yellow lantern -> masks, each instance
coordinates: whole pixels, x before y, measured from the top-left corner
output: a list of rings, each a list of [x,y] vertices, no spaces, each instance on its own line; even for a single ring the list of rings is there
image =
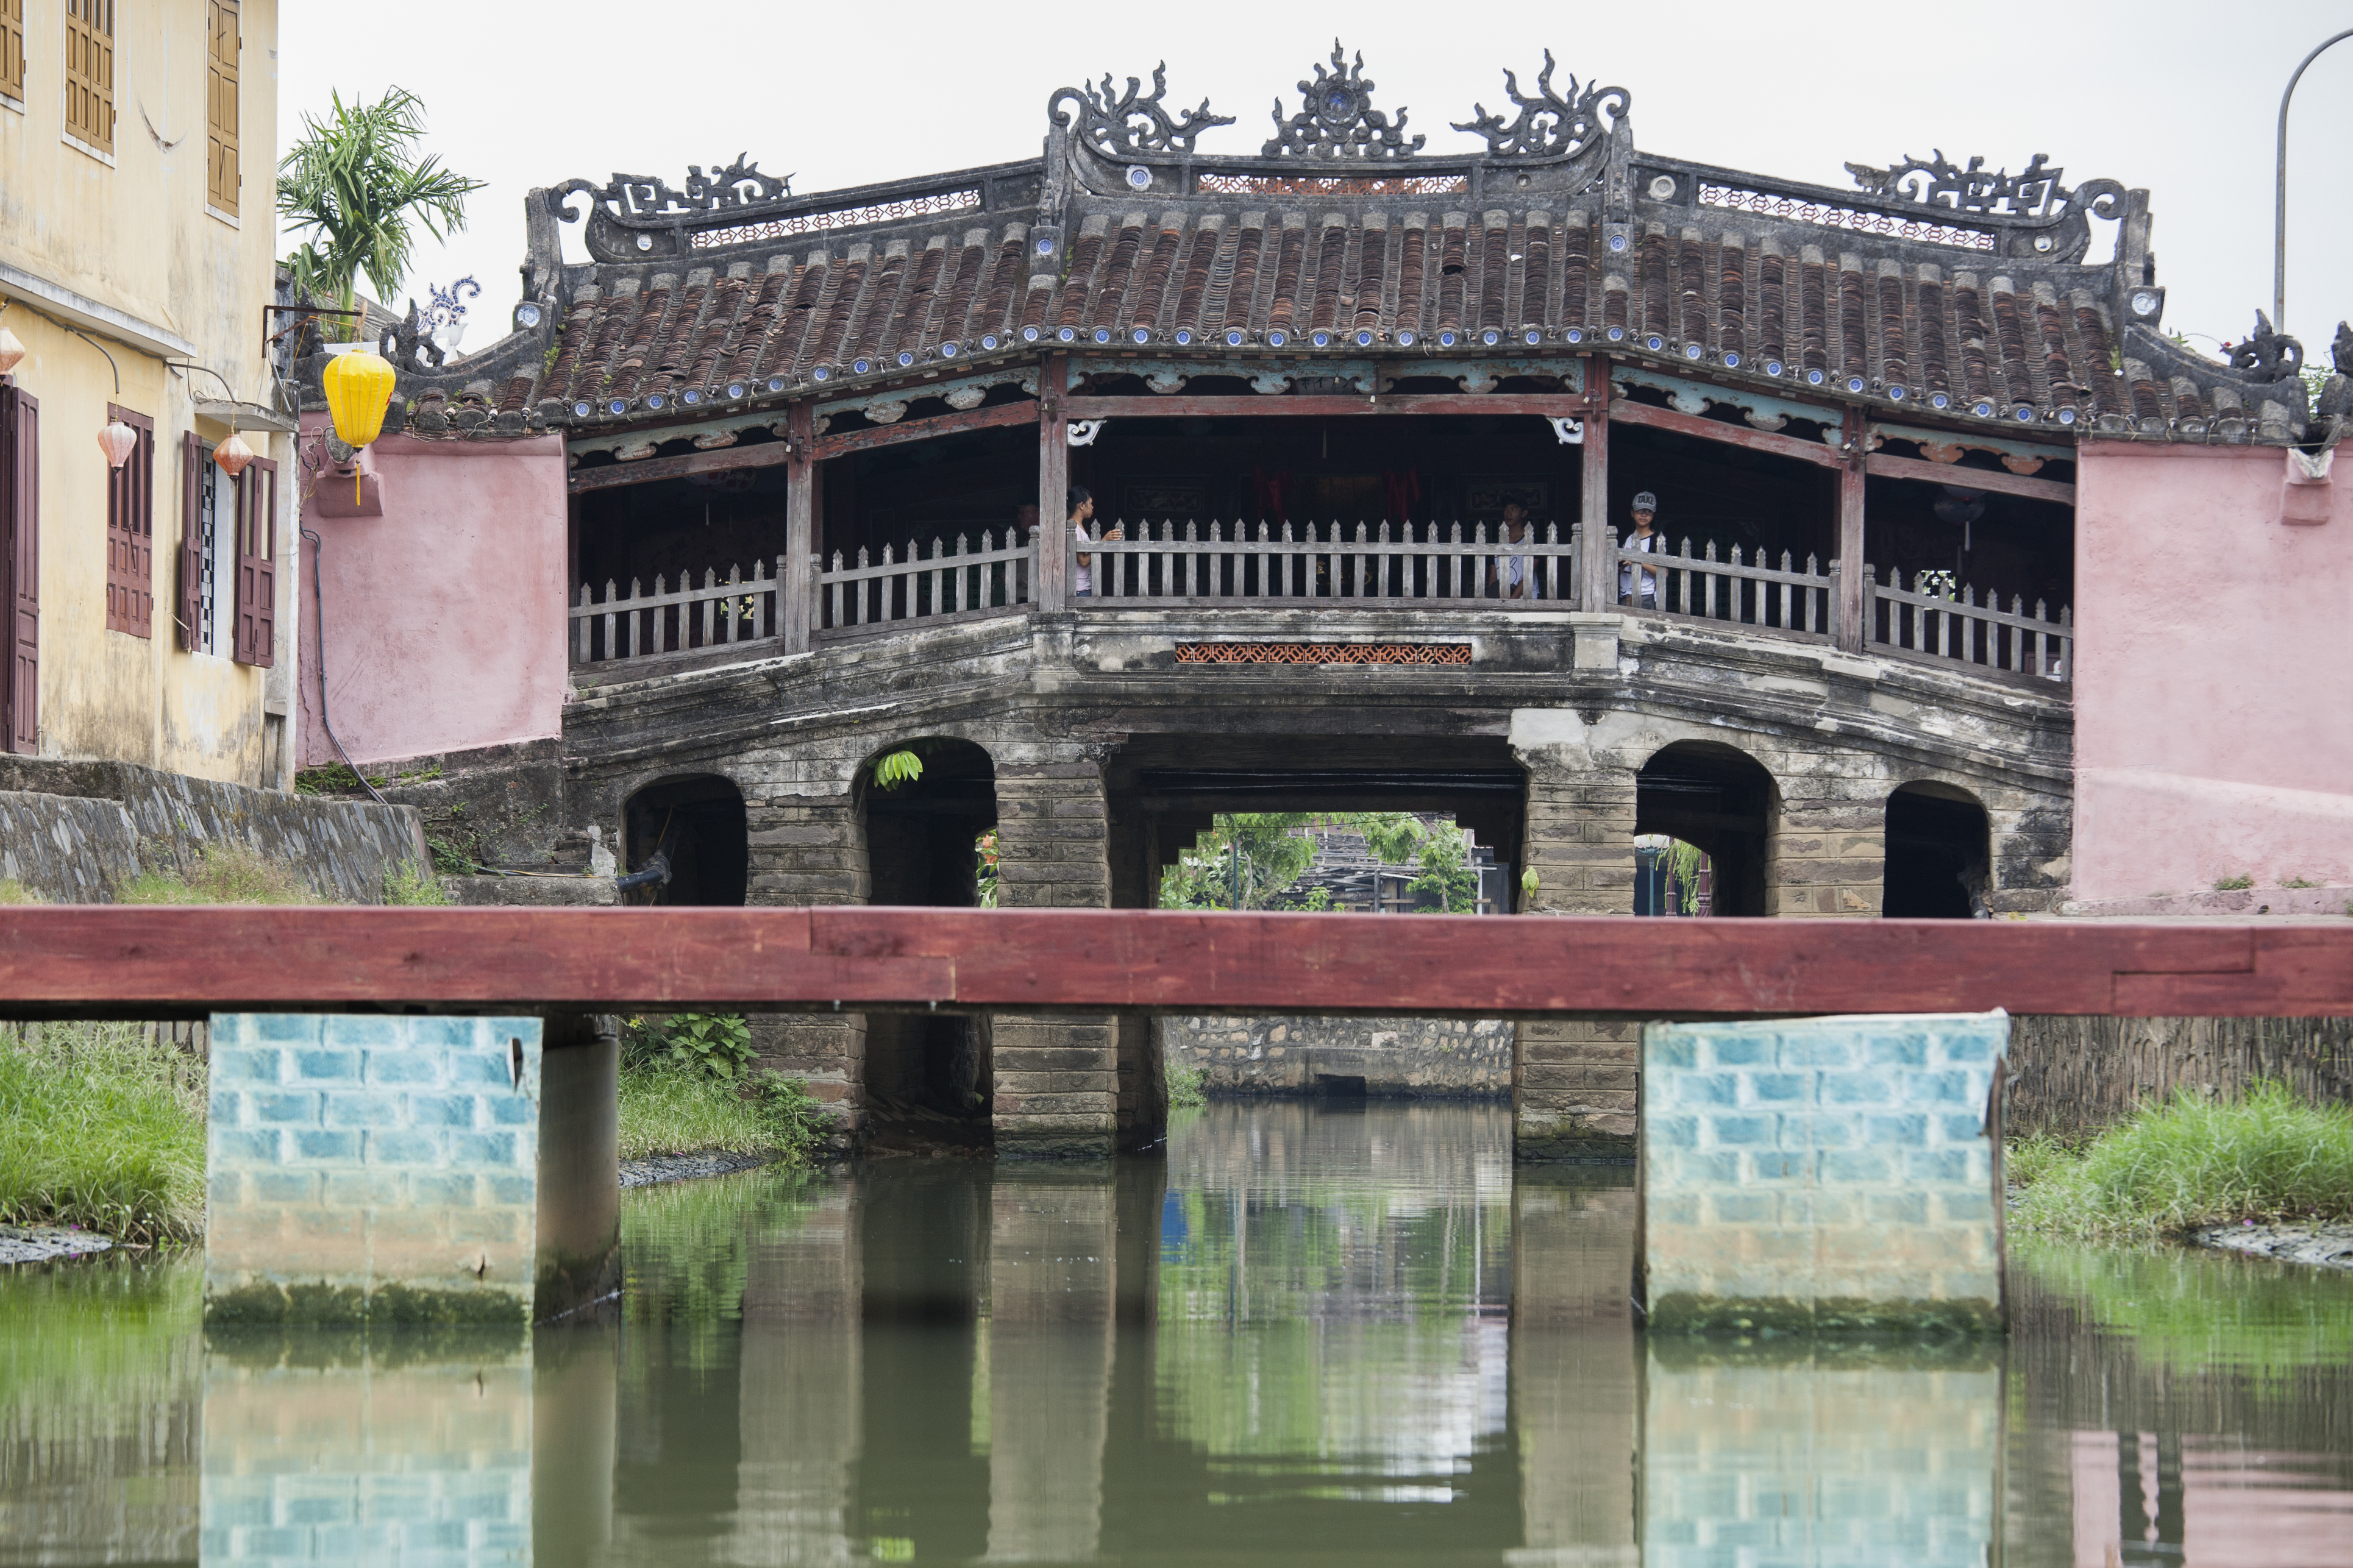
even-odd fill
[[[335,356],[325,368],[321,381],[338,437],[353,448],[367,446],[378,437],[396,382],[394,367],[379,354],[364,350]]]
[[[347,446],[355,449],[372,443],[380,433],[397,378],[391,363],[375,352],[361,350],[333,357],[322,372],[322,384],[337,437]],[[360,492],[359,479],[355,469],[355,505]]]

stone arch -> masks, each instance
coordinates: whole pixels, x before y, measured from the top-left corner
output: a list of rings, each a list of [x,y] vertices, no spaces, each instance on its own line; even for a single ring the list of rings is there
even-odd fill
[[[1748,753],[1717,740],[1683,740],[1662,746],[1645,761],[1636,776],[1635,834],[1667,834],[1707,852],[1715,867],[1715,913],[1759,917],[1767,913],[1780,791],[1770,771]]]
[[[630,890],[629,902],[692,906],[741,906],[747,901],[750,870],[749,830],[745,800],[735,782],[722,773],[703,773],[663,777],[638,787],[622,804],[622,871],[634,872],[649,868],[659,854],[668,862],[669,879]]]
[[[854,788],[867,858],[871,904],[971,908],[982,899],[976,840],[997,824],[997,769],[990,752],[970,740],[947,734],[898,740],[875,749],[857,767]],[[992,1029],[987,1017],[927,1014],[872,1014],[866,1016],[862,1087],[869,1137],[888,1142],[897,1131],[919,1123],[924,1140],[986,1143],[990,1140]],[[875,781],[875,765],[884,755],[913,750],[923,765],[920,778],[886,789]]]
[[[1984,804],[1969,791],[1937,780],[1915,780],[1900,785],[1887,797],[1884,819],[1885,850],[1882,913],[1894,918],[1968,918],[1985,915],[1990,868],[1991,823]]]

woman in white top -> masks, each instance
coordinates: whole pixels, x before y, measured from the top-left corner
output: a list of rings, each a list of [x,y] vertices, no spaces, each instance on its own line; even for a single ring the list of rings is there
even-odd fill
[[[1094,502],[1090,491],[1083,487],[1072,485],[1069,491],[1068,514],[1072,533],[1073,557],[1072,596],[1092,596],[1092,555],[1079,548],[1092,542],[1085,527],[1094,517]],[[1116,527],[1101,535],[1101,539],[1115,541],[1123,538],[1123,531]]]

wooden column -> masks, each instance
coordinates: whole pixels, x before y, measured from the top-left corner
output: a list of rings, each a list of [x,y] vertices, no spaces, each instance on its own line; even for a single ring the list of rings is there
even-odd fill
[[[1616,602],[1615,534],[1609,514],[1609,457],[1610,383],[1607,357],[1594,354],[1586,360],[1586,381],[1589,411],[1585,416],[1581,478],[1582,579],[1578,608],[1598,613],[1614,608]]]
[[[786,557],[779,616],[786,652],[804,651],[810,646],[816,588],[815,447],[813,403],[805,399],[789,405],[789,438],[792,449],[787,467]]]
[[[1064,406],[1068,385],[1067,357],[1051,353],[1042,360],[1039,375],[1039,547],[1033,598],[1038,609],[1059,612],[1067,606],[1071,583],[1071,532],[1068,521],[1069,451]]]
[[[1840,469],[1837,562],[1838,573],[1837,602],[1834,607],[1836,645],[1841,651],[1860,653],[1865,646],[1867,601],[1864,521],[1866,464],[1864,447],[1867,433],[1862,411],[1850,406],[1844,416],[1846,464]]]

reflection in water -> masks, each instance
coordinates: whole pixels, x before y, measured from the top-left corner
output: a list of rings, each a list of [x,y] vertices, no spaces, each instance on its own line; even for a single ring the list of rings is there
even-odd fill
[[[2294,1568],[2353,1561],[2353,1310],[2343,1280],[2241,1258],[2021,1247],[2010,1275],[2017,1329],[2007,1346],[1643,1339],[1626,1310],[1635,1197],[1622,1169],[1513,1170],[1507,1110],[1472,1106],[1218,1105],[1178,1123],[1162,1158],[1082,1168],[942,1160],[882,1161],[843,1181],[755,1173],[627,1196],[628,1294],[617,1317],[497,1342],[395,1333],[203,1339],[193,1265],[117,1261],[0,1275],[0,1563],[186,1561],[618,1563],[1018,1563],[1618,1565],[2000,1563],[2017,1568]]]

